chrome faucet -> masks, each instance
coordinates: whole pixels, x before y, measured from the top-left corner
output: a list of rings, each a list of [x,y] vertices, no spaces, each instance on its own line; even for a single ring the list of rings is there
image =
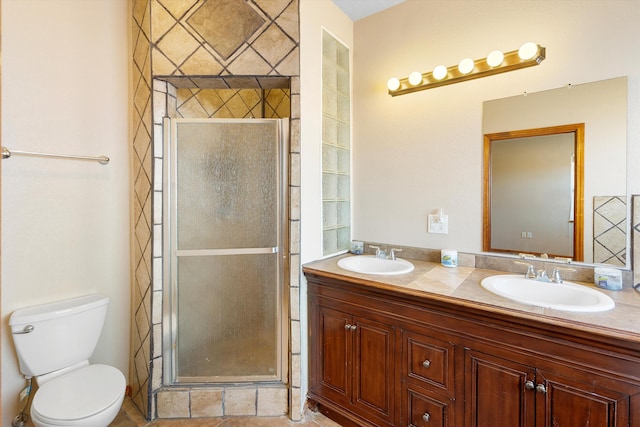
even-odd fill
[[[564,267],[555,267],[552,273],[551,277],[549,277],[546,267],[546,262],[543,262],[543,268],[536,271],[533,265],[527,262],[519,261],[514,261],[514,263],[527,266],[527,270],[525,274],[525,278],[539,281],[543,282],[564,283],[560,273],[562,271],[568,271],[575,272],[576,270],[572,268]],[[548,260],[547,254],[542,254],[541,257],[544,260]]]
[[[386,249],[382,249],[378,246],[370,245],[368,247],[376,250],[375,255],[376,258],[394,260],[396,260],[396,253],[402,251],[402,249],[394,248],[390,250],[388,255],[387,256],[387,251]]]

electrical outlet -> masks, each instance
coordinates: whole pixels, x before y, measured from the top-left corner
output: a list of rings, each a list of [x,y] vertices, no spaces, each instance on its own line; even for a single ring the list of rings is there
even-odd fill
[[[448,234],[448,215],[440,215],[428,214],[428,233],[441,234]]]

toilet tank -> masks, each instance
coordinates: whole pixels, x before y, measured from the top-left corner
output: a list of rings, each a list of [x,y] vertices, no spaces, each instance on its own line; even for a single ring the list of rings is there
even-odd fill
[[[93,352],[97,343],[105,320],[109,298],[98,294],[84,296],[16,310],[10,316],[9,323],[19,362],[20,372],[25,376],[34,377],[68,367],[89,359]]]

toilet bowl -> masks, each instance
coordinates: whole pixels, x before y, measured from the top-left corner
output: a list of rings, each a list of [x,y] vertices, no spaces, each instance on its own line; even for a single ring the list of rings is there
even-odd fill
[[[123,374],[115,368],[105,365],[96,364],[83,367],[70,372],[46,382],[38,388],[31,405],[31,418],[36,427],[73,426],[107,426],[117,415],[121,407],[124,396],[126,384]]]
[[[30,411],[31,418],[35,427],[107,427],[117,415],[122,405],[126,388],[125,376],[115,367],[102,364],[90,364],[89,359],[98,341],[106,315],[109,298],[95,294],[17,310],[11,314],[9,321],[21,372],[27,379],[34,378],[38,387],[33,396]]]

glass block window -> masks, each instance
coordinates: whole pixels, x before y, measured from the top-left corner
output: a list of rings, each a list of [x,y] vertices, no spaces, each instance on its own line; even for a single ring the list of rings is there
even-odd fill
[[[351,204],[350,199],[350,134],[350,116],[351,112],[350,85],[350,50],[330,34],[323,30],[322,85],[322,189],[323,211],[323,255],[326,256],[341,252],[349,249],[351,240],[350,221]]]

